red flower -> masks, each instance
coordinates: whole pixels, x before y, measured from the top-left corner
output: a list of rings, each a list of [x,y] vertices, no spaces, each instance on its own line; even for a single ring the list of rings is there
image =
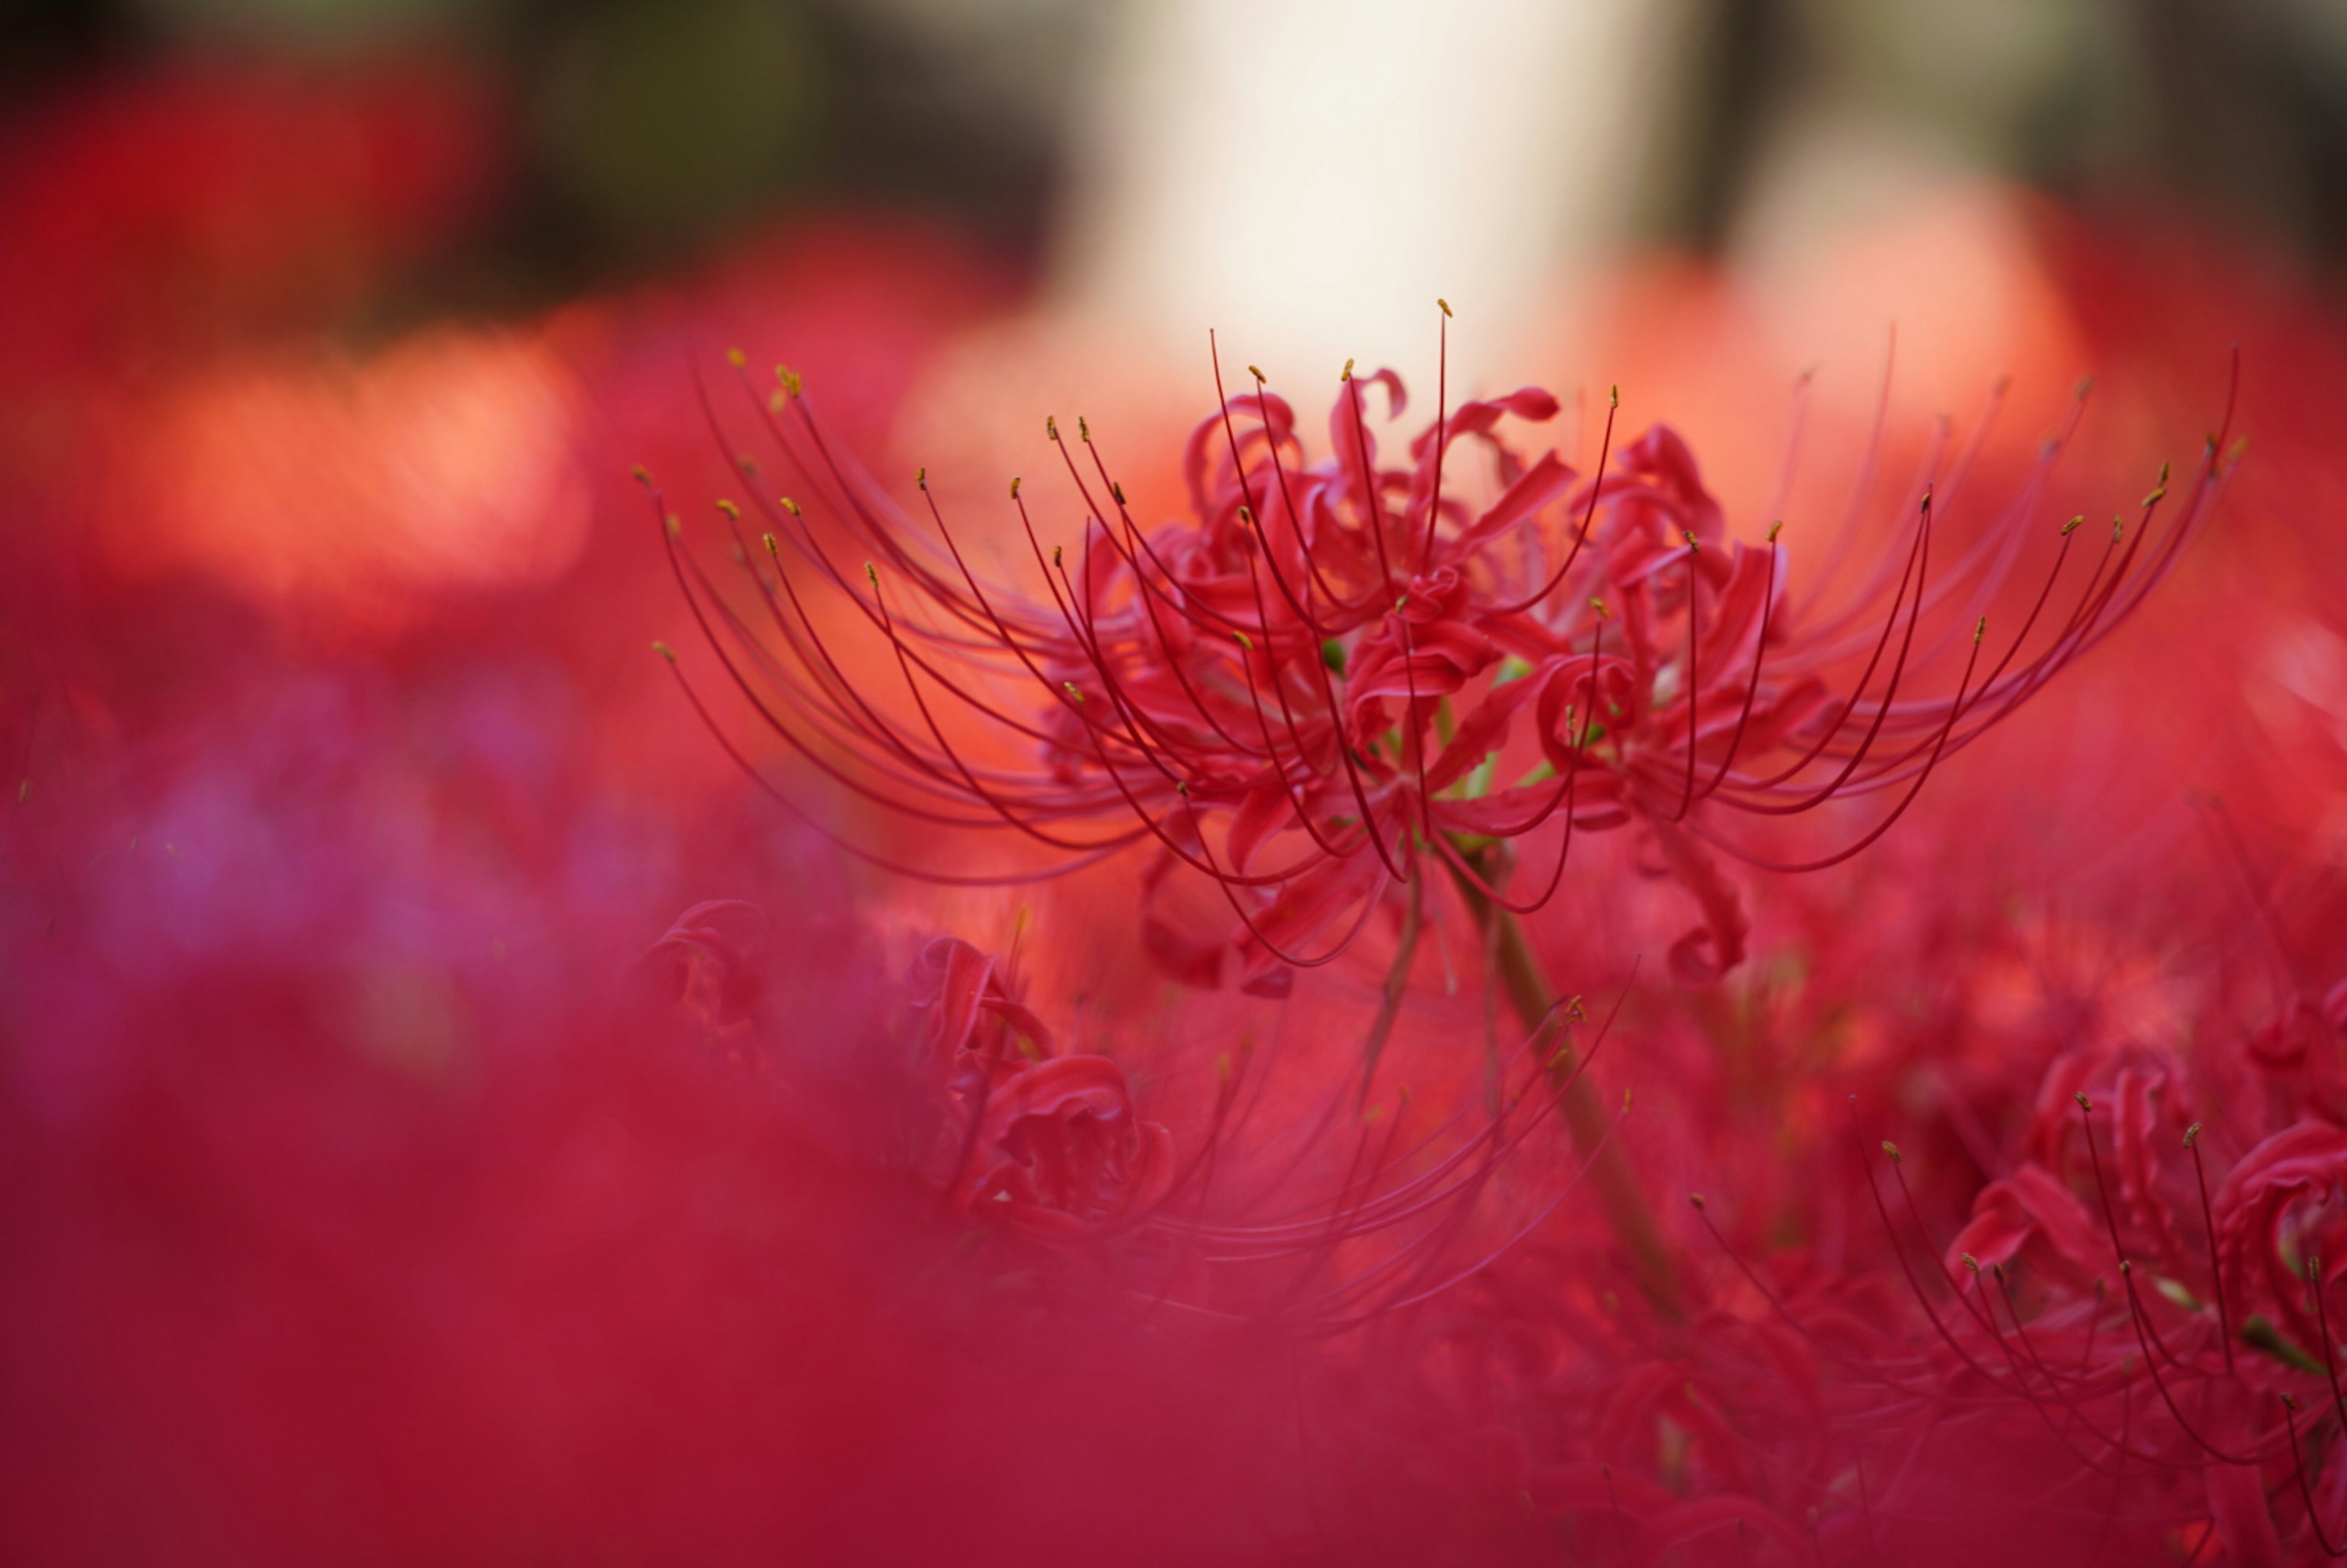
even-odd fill
[[[1133,1108],[1123,1071],[1107,1057],[1079,1055],[1042,1061],[1015,1074],[990,1094],[973,1131],[973,1154],[953,1194],[954,1207],[964,1214],[996,1204],[1004,1222],[1042,1237],[1075,1234],[1145,1212],[1164,1196],[1174,1176],[1172,1135],[1162,1124],[1142,1121]]]
[[[1440,865],[1476,900],[1519,911],[1541,907],[1560,885],[1573,830],[1641,825],[1704,917],[1671,954],[1675,974],[1701,984],[1741,958],[1745,920],[1712,851],[1786,871],[1829,866],[1870,845],[1899,817],[1942,757],[1970,743],[2112,630],[2172,568],[2220,486],[2222,434],[2213,438],[2162,531],[2165,472],[2134,527],[2117,523],[2065,609],[2054,606],[2079,519],[2048,536],[2052,564],[2027,618],[1992,650],[1981,613],[2014,569],[2033,522],[2034,487],[1955,560],[1936,564],[1932,486],[1910,499],[1914,527],[1843,606],[1792,606],[1776,526],[1762,543],[1734,542],[1684,440],[1657,425],[1584,478],[1556,452],[1520,453],[1502,426],[1553,420],[1558,401],[1537,388],[1448,408],[1411,445],[1407,466],[1382,466],[1366,420],[1365,382],[1399,415],[1407,398],[1394,372],[1356,379],[1348,370],[1328,420],[1330,456],[1311,457],[1286,402],[1264,387],[1221,402],[1187,444],[1190,519],[1145,531],[1082,420],[1075,449],[1046,421],[1081,507],[1075,535],[1046,548],[1014,479],[1010,493],[1040,596],[981,573],[921,477],[922,517],[909,516],[826,435],[793,374],[761,408],[767,436],[823,517],[753,488],[771,531],[753,548],[731,502],[719,507],[756,600],[735,604],[680,545],[681,523],[662,516],[678,577],[729,676],[781,742],[847,791],[933,827],[1022,838],[1081,865],[1140,842],[1212,879],[1242,925],[1240,980],[1253,989],[1283,990],[1288,968],[1325,964],[1352,943],[1389,890]],[[1890,802],[1840,849],[1788,862],[1740,845],[1722,827],[1727,812],[1778,818],[1872,794]],[[1518,845],[1553,824],[1554,861],[1521,902],[1507,888]],[[1191,944],[1157,940],[1192,978],[1214,979],[1221,966]],[[1946,499],[1963,494],[1965,465],[1933,461]]]

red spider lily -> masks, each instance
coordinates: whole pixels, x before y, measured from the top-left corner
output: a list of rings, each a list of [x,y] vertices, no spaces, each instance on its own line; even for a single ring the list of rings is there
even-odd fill
[[[1555,451],[1521,452],[1504,428],[1553,419],[1558,400],[1536,387],[1439,411],[1400,466],[1380,466],[1363,386],[1383,387],[1392,416],[1407,406],[1399,376],[1348,368],[1328,422],[1330,456],[1309,455],[1290,405],[1261,380],[1199,424],[1185,450],[1191,519],[1145,531],[1087,425],[1045,427],[1080,505],[1075,536],[1046,547],[1016,480],[1010,495],[1040,596],[980,569],[921,477],[922,516],[908,515],[828,436],[793,374],[758,409],[766,436],[812,504],[752,490],[771,531],[753,548],[731,501],[719,507],[754,601],[727,598],[661,514],[676,575],[727,674],[778,741],[851,794],[936,829],[1014,835],[1080,866],[1143,842],[1219,886],[1238,921],[1241,983],[1268,993],[1346,950],[1391,889],[1441,866],[1476,909],[1537,910],[1560,887],[1574,830],[1642,825],[1705,917],[1671,952],[1676,977],[1700,985],[1742,958],[1746,922],[1715,850],[1778,871],[1819,870],[1862,851],[1900,818],[1937,764],[2011,712],[2143,603],[2203,521],[2228,470],[2221,425],[2161,528],[2168,475],[2080,574],[2066,570],[2080,518],[2046,534],[2053,559],[2019,629],[1990,650],[1983,614],[2018,565],[2060,440],[2048,444],[2035,477],[1951,565],[1933,563],[1938,521],[1964,493],[1969,455],[1935,450],[1910,503],[1913,525],[1841,605],[1793,605],[1776,525],[1760,544],[1734,541],[1686,443],[1659,425],[1612,456],[1612,411],[1597,468],[1583,477]],[[1726,814],[1786,818],[1870,795],[1889,803],[1836,850],[1787,861],[1737,841]],[[1522,840],[1555,824],[1555,861],[1516,899],[1507,879]],[[1185,974],[1213,979],[1217,958],[1160,936]],[[1473,457],[1481,500],[1461,498]]]
[[[1173,1139],[1164,1125],[1142,1120],[1133,1110],[1123,1071],[1108,1058],[1087,1053],[1056,1056],[1050,1029],[1016,998],[1017,981],[992,957],[958,939],[940,938],[925,948],[920,966],[936,988],[918,1003],[928,1013],[924,1054],[945,1082],[965,1130],[943,1177],[951,1208],[964,1215],[981,1204],[994,1218],[1038,1236],[1079,1235],[1158,1203],[1165,1194],[1173,1176]]]

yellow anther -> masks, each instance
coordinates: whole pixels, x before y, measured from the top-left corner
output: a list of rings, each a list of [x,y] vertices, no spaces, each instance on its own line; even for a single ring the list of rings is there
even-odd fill
[[[1046,425],[1047,438],[1055,442],[1060,438],[1055,416],[1047,415]]]
[[[1063,551],[1063,546],[1055,544],[1052,555],[1053,567],[1059,567],[1062,566]]]
[[[1445,318],[1451,318],[1453,313],[1446,300],[1438,297],[1438,305]]]
[[[728,498],[718,498],[714,504],[716,508],[730,518],[738,520],[741,515],[739,507]]]
[[[729,364],[737,369],[746,367],[746,354],[738,347],[729,347],[725,352],[725,357]]]
[[[776,364],[775,373],[783,390],[794,400],[800,395],[803,384],[803,377],[784,365]]]
[[[1087,418],[1080,415],[1078,422],[1080,441],[1087,443],[1091,440]]]
[[[791,497],[787,496],[779,497],[779,503],[793,516],[802,516],[802,510],[799,505]]]
[[[2082,514],[2075,517],[2064,525],[2060,530],[2061,534],[2065,537],[2071,534],[2084,523],[2084,516]]]
[[[2203,1123],[2195,1121],[2187,1130],[2183,1136],[2182,1146],[2188,1150],[2193,1148],[2202,1129]]]
[[[1340,382],[1349,382],[1352,378],[1355,363],[1353,359],[1349,358],[1346,361],[1340,375]]]
[[[668,534],[672,538],[680,538],[682,533],[682,518],[674,513],[669,513],[664,518],[663,522]]]
[[[1609,386],[1609,408],[1618,408],[1619,401],[1618,384]]]
[[[1887,1140],[1882,1142],[1881,1147],[1895,1166],[1902,1162],[1901,1153],[1895,1143]]]
[[[1984,637],[1986,620],[1985,616],[1982,616],[1976,625],[1974,641],[1977,646]]]
[[[1019,497],[1021,480],[1015,477],[1010,482],[1010,496],[1015,500]]]
[[[1083,694],[1072,682],[1063,682],[1063,689],[1071,701],[1080,705],[1085,701]]]
[[[673,665],[677,662],[677,656],[671,648],[663,641],[655,640],[651,644],[652,651],[661,658]]]
[[[779,560],[779,545],[775,535],[770,532],[763,534],[763,542],[769,554]]]
[[[1266,383],[1267,378],[1265,374],[1259,367],[1250,364],[1247,368],[1253,378],[1260,384]]]
[[[1588,602],[1598,617],[1602,620],[1609,618],[1609,612],[1604,600],[1600,598],[1592,597]]]
[[[1235,630],[1233,635],[1241,648],[1248,651],[1253,651],[1255,645],[1253,641],[1243,630]]]
[[[640,484],[649,487],[651,482],[648,470],[640,463],[630,468],[631,477]]]
[[[1122,489],[1120,482],[1112,481],[1110,487],[1111,492],[1115,501],[1121,507],[1126,504],[1126,498]]]
[[[917,487],[924,492],[928,489],[925,466],[917,468]]]

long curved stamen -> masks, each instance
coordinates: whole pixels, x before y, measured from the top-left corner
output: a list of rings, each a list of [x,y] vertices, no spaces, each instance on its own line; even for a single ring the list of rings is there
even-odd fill
[[[1537,607],[1567,578],[1587,541],[1603,489],[1615,415],[1618,410],[1618,386],[1610,391],[1608,409],[1597,466],[1593,470],[1590,495],[1573,547],[1555,572],[1537,592],[1512,605],[1501,607],[1489,613],[1509,618]]]
[[[1783,873],[1803,873],[1826,869],[1850,859],[1879,840],[1911,807],[1944,751],[1949,735],[1965,708],[1964,698],[1986,625],[1983,618],[1974,637],[1972,655],[1930,758],[1917,774],[1906,795],[1874,828],[1848,847],[1818,860],[1800,863],[1780,863],[1763,858],[1712,839],[1730,853],[1756,866]]]
[[[1927,570],[1931,520],[1928,494],[1920,511],[1916,534],[1909,554],[1908,566],[1873,653],[1838,715],[1798,762],[1760,782],[1760,787],[1772,788],[1791,779],[1817,761],[1848,724],[1888,645],[1902,608],[1911,609],[1906,641],[1911,645],[1922,592],[1920,566]],[[1863,756],[1863,748],[1830,785],[1809,795],[1797,805],[1765,808],[1774,815],[1786,815],[1820,804],[1839,789]],[[1898,680],[1895,666],[1885,694],[1866,740],[1869,745],[1889,712]],[[1911,581],[1915,585],[1915,601],[1911,608],[1906,594]]]
[[[1741,749],[1760,682],[1773,613],[1779,549],[1776,541],[1782,521],[1772,524],[1767,538],[1769,556],[1762,599],[1762,610],[1751,672],[1735,730],[1718,768],[1702,793],[1706,799],[1719,790]]]
[[[1447,448],[1447,330],[1451,313],[1446,301],[1437,300],[1441,313],[1439,332],[1437,425],[1433,458],[1432,488],[1428,508],[1426,528],[1419,553],[1420,571],[1431,570],[1437,523],[1440,514],[1443,465]]]
[[[1375,547],[1382,586],[1389,601],[1397,594],[1386,545],[1384,509],[1378,492],[1377,477],[1368,463],[1368,438],[1362,411],[1358,384],[1352,374],[1352,365],[1348,360],[1342,379],[1356,433],[1356,455],[1359,465],[1364,521]]]

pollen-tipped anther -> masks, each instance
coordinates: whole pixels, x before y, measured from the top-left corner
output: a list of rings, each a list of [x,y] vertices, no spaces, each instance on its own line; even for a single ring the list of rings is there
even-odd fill
[[[1695,1209],[1701,1211],[1706,1209],[1706,1204],[1703,1195],[1698,1193],[1689,1194],[1688,1201]]]
[[[1437,303],[1444,317],[1450,318],[1454,313],[1445,299],[1438,297]]]
[[[1881,1149],[1894,1165],[1901,1162],[1901,1153],[1897,1145],[1892,1142],[1886,1140],[1881,1143]]]
[[[2203,1122],[2194,1122],[2186,1131],[2182,1139],[2182,1147],[2188,1150],[2194,1147],[2202,1130]]]
[[[734,502],[726,498],[719,498],[714,503],[715,508],[730,519],[738,521],[741,516],[740,508]]]
[[[728,364],[737,370],[745,368],[747,361],[745,353],[738,346],[726,349],[724,356]]]
[[[651,644],[652,651],[662,659],[672,665],[677,662],[677,657],[673,650],[663,641],[655,640]]]

